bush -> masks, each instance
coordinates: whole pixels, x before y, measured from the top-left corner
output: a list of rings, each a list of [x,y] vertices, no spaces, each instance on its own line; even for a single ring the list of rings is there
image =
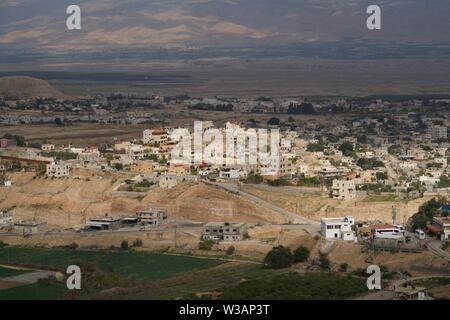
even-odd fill
[[[342,272],[347,272],[348,270],[349,265],[346,263],[341,263],[339,267],[339,271]]]
[[[129,246],[128,242],[127,240],[123,240],[121,243],[121,249],[124,250],[128,250]]]
[[[207,251],[211,250],[215,242],[211,240],[204,240],[206,241],[201,241],[199,244],[199,249],[202,250]]]
[[[319,267],[323,269],[330,269],[331,264],[329,259],[327,255],[325,254],[320,253],[319,256]]]
[[[233,246],[231,246],[226,250],[226,254],[230,256],[234,254],[235,252],[235,247]]]
[[[8,244],[2,241],[0,241],[0,249],[8,246]]]
[[[70,249],[74,249],[72,250],[78,249],[79,246],[78,245],[76,242],[72,242],[68,247]]]
[[[294,257],[289,249],[282,246],[277,246],[279,247],[275,247],[270,251],[268,253],[264,259],[264,266],[270,268],[274,269],[278,269],[285,268],[291,266],[294,261]]]
[[[299,246],[294,252],[294,261],[297,262],[304,262],[308,260],[310,253],[310,252],[307,248],[303,246]]]
[[[142,240],[138,238],[139,239],[135,239],[133,243],[133,247],[141,247],[143,244]]]

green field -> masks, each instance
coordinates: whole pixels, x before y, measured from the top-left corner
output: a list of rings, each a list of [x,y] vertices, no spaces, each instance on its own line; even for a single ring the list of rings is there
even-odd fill
[[[0,265],[0,279],[14,276],[30,272],[29,270],[16,269],[1,267]]]
[[[156,253],[125,251],[89,250],[75,250],[59,248],[5,247],[0,250],[0,264],[6,264],[28,266],[38,268],[64,271],[68,266],[73,264],[88,267],[99,268],[108,272],[114,272],[124,276],[132,276],[138,279],[146,280],[150,280],[166,278],[181,272],[212,267],[222,263],[221,260],[193,258],[195,257],[178,256]]]
[[[63,283],[48,283],[45,281],[40,281],[33,284],[21,286],[4,290],[0,290],[0,300],[53,300],[68,299],[68,291]]]

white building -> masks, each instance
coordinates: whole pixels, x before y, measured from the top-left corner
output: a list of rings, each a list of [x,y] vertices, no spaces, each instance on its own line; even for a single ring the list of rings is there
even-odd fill
[[[341,180],[335,179],[334,181],[333,179],[332,192],[332,199],[348,200],[356,198],[356,189],[355,182],[352,180]]]
[[[70,172],[70,166],[68,163],[62,162],[54,162],[50,164],[47,164],[46,169],[46,173],[48,177],[57,177],[57,178],[61,177],[65,177],[69,176]]]
[[[321,218],[321,233],[325,238],[330,239],[341,239],[345,241],[355,241],[355,235],[353,231],[352,232],[352,227],[355,223],[354,218],[350,216],[347,216],[343,218]]]
[[[159,187],[162,189],[170,189],[175,187],[178,183],[178,177],[174,175],[170,175],[164,174],[166,175],[161,175],[159,179]]]
[[[447,130],[448,130],[446,126],[432,126],[428,128],[428,133],[431,137],[433,139],[437,139],[435,140],[442,139],[447,139],[448,133],[447,135]]]

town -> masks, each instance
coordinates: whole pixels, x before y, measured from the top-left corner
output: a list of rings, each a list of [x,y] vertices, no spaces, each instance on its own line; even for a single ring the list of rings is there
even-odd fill
[[[417,98],[404,97],[346,98],[261,97],[257,98],[165,96],[116,93],[72,100],[49,98],[20,99],[6,96],[0,101],[0,126],[5,133],[0,138],[0,241],[9,245],[92,246],[129,248],[130,243],[151,250],[168,250],[176,254],[217,255],[223,254],[266,263],[271,251],[303,249],[308,251],[307,268],[321,268],[324,264],[343,272],[356,272],[371,262],[385,263],[400,273],[427,275],[431,271],[448,275],[450,232],[449,121],[450,99],[429,97]],[[268,161],[246,161],[263,141],[259,133],[276,129],[280,139],[269,142]],[[220,142],[200,138],[199,146],[182,134],[195,130],[194,119],[201,119],[201,134],[208,135],[209,129]],[[409,287],[392,291],[393,297],[427,297],[425,290],[408,283]],[[189,150],[182,159],[173,156],[181,150]],[[70,136],[79,127],[89,133]],[[255,133],[254,139],[245,140],[249,132]],[[99,134],[106,125],[111,133]],[[389,262],[397,255],[401,262]],[[253,159],[260,160],[260,152]]]

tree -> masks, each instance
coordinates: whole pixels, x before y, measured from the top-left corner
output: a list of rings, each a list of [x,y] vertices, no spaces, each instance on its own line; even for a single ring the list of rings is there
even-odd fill
[[[377,172],[376,175],[377,180],[387,180],[388,176],[387,177],[387,173],[381,172]]]
[[[121,163],[116,163],[115,162],[114,167],[117,171],[119,171],[123,170],[123,164]]]
[[[343,154],[345,156],[351,156],[353,154],[354,150],[353,144],[350,142],[344,142],[339,148],[339,149]]]
[[[62,120],[60,119],[62,118],[56,117],[54,121],[57,126],[63,126],[64,124]]]
[[[234,254],[235,252],[235,247],[233,246],[231,246],[226,250],[226,254],[230,256]]]
[[[129,246],[128,242],[127,240],[123,240],[121,243],[121,249],[124,250],[128,250]]]
[[[269,268],[276,269],[286,268],[290,266],[291,266],[294,261],[294,257],[289,249],[282,246],[277,246],[279,247],[275,247],[270,251],[269,251],[264,259],[264,266]]]
[[[324,145],[320,142],[316,142],[318,143],[312,143],[308,144],[306,150],[309,152],[323,152],[325,148]]]
[[[308,260],[310,253],[310,252],[307,248],[303,246],[299,246],[294,252],[294,261],[297,262],[304,262]]]
[[[268,119],[270,120],[266,123],[269,125],[278,125],[276,126],[280,125],[280,119],[278,118],[272,117],[274,118]]]
[[[215,242],[211,240],[204,240],[206,241],[201,241],[199,244],[199,249],[202,250],[207,251],[211,250]]]
[[[320,253],[319,256],[319,266],[323,269],[330,269],[330,265],[331,265],[330,261],[327,255],[322,253]]]
[[[438,183],[438,188],[450,188],[450,178],[444,175],[443,174],[440,178],[440,181]]]

